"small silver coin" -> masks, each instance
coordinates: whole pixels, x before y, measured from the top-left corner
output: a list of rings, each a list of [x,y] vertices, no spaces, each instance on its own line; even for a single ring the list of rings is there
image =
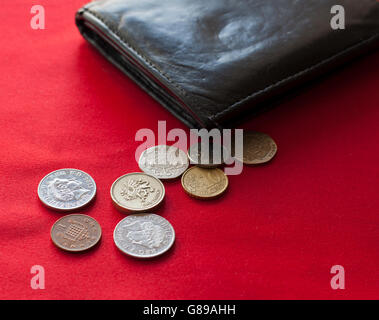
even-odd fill
[[[188,153],[188,157],[191,163],[200,167],[207,168],[214,168],[219,166],[223,164],[230,158],[230,154],[229,150],[225,147],[219,144],[215,144],[209,143],[208,145],[204,143],[196,143],[189,148]]]
[[[38,186],[38,195],[41,202],[50,208],[57,210],[66,211],[76,210],[85,206],[96,196],[96,184],[92,177],[88,174],[80,170],[67,168],[68,169],[60,169],[52,172],[45,176],[40,182]]]
[[[128,255],[138,258],[152,258],[161,255],[171,248],[175,240],[175,232],[171,224],[164,218],[155,214],[137,214],[133,215],[129,215],[118,223],[114,230],[114,241],[119,250]]]
[[[180,177],[185,171],[188,168],[189,164],[188,158],[185,152],[176,147],[164,145],[158,145],[147,149],[143,151],[140,157],[139,161],[139,165],[140,169],[146,173],[151,175],[159,179],[174,179]]]

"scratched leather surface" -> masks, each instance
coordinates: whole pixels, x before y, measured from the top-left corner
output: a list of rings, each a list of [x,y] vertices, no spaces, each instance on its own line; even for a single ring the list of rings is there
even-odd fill
[[[233,118],[243,117],[244,112],[264,103],[268,99],[277,96],[317,74],[324,72],[348,58],[359,54],[363,50],[378,42],[379,26],[379,3],[372,0],[351,0],[337,1],[346,9],[346,29],[335,31],[330,28],[331,7],[336,4],[336,0],[180,0],[104,0],[90,3],[77,14],[77,23],[82,34],[115,64],[123,70],[123,63],[118,63],[115,57],[123,51],[134,60],[123,62],[133,64],[133,79],[176,115],[189,125],[210,127],[224,124]],[[119,50],[101,48],[104,44],[95,33],[109,35],[108,42],[118,42]],[[88,25],[96,26],[96,31],[89,32]]]

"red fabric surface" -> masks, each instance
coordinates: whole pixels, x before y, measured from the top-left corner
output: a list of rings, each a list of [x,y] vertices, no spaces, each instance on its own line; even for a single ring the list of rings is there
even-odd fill
[[[36,1],[6,0],[0,11],[1,30],[0,91],[0,299],[289,299],[295,298],[316,299],[379,298],[379,242],[378,151],[379,97],[379,53],[375,53],[335,73],[305,90],[302,94],[271,111],[247,122],[245,127],[269,133],[276,141],[279,147],[277,156],[270,164],[257,167],[245,167],[242,175],[229,177],[230,186],[226,195],[216,201],[204,202],[192,199],[185,194],[179,181],[166,183],[166,202],[156,213],[168,219],[175,228],[177,237],[173,250],[156,260],[142,261],[127,257],[118,251],[113,242],[113,228],[125,216],[113,207],[109,194],[110,185],[120,175],[139,170],[133,154],[140,143],[134,141],[135,132],[141,128],[157,129],[157,120],[166,120],[168,128],[187,128],[102,57],[81,38],[74,24],[74,11],[84,4],[85,0],[55,1],[37,1],[46,8],[46,29],[37,31],[30,28],[30,9]],[[36,191],[40,179],[50,171],[66,167],[78,168],[90,173],[97,183],[98,193],[94,204],[82,212],[95,218],[102,225],[103,235],[101,244],[94,250],[81,254],[68,254],[55,247],[50,239],[50,227],[62,214],[47,209],[39,202]],[[330,268],[337,264],[344,266],[346,274],[346,290],[332,290],[330,286]],[[42,264],[46,273],[46,289],[33,291],[30,286],[30,267]]]

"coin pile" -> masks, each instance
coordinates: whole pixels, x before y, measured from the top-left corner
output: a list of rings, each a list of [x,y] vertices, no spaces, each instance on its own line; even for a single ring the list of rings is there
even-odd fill
[[[181,177],[181,183],[185,192],[196,199],[211,199],[221,196],[227,189],[229,184],[227,176],[218,167],[224,164],[224,160],[231,156],[245,164],[254,165],[268,162],[274,157],[277,151],[277,146],[270,136],[259,132],[245,131],[243,137],[243,156],[239,160],[234,146],[229,150],[221,145],[216,147],[210,146],[209,152],[203,152],[201,143],[190,146],[187,154],[178,148],[172,146],[160,145],[149,148],[142,152],[138,165],[143,172],[128,173],[116,179],[109,190],[113,204],[120,211],[130,214],[116,225],[113,236],[115,244],[119,250],[128,255],[139,258],[150,258],[158,256],[169,250],[175,241],[175,232],[171,224],[164,218],[151,212],[159,207],[165,196],[165,189],[162,181]],[[84,207],[96,196],[96,185],[91,176],[81,170],[73,169],[60,169],[49,174],[42,179],[38,187],[38,195],[41,201],[48,207],[56,210],[65,211],[77,210]],[[61,249],[73,252],[83,251],[91,248],[97,244],[101,237],[101,228],[97,221],[91,217],[81,214],[70,214],[56,221],[51,230],[51,236],[53,243]],[[189,168],[189,161],[195,165]]]

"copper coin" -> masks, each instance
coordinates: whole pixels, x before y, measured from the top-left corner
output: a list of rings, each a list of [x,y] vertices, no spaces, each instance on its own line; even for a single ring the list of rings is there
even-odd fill
[[[250,164],[252,165],[265,163],[271,160],[275,155],[277,151],[277,146],[274,140],[268,135],[264,133],[251,131],[244,131],[243,136],[243,156],[237,152],[235,144],[233,147],[233,157],[245,164]]]
[[[193,197],[201,199],[212,199],[217,197],[223,194],[226,190],[228,186],[228,179],[222,170],[217,168],[207,169],[195,166],[188,169],[183,175],[181,181],[184,189],[186,193]]]
[[[118,209],[125,212],[146,212],[154,209],[161,204],[165,195],[165,188],[160,180],[148,174],[140,172],[126,174],[120,177],[112,184],[110,192],[113,203],[116,207]]]
[[[61,218],[55,222],[51,229],[51,238],[54,244],[61,249],[72,252],[81,252],[90,249],[98,243],[101,237],[102,232],[99,223],[93,218],[89,216],[81,214],[70,214]]]

